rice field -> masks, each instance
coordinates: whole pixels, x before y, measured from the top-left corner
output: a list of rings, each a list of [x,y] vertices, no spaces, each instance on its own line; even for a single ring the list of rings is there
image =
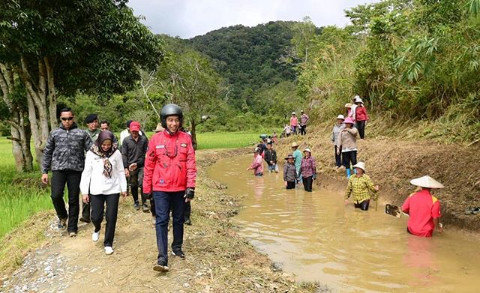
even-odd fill
[[[255,145],[260,140],[259,135],[262,133],[256,132],[227,132],[229,133],[221,132],[210,132],[206,133],[197,133],[197,139],[198,149],[216,149],[233,148],[237,148],[251,146]],[[272,135],[269,132],[268,135]]]

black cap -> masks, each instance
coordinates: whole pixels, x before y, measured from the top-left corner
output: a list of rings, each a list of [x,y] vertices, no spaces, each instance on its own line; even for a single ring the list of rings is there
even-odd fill
[[[85,124],[88,124],[94,122],[96,120],[98,120],[98,115],[96,114],[89,114],[85,119]]]
[[[126,127],[129,128],[131,123],[133,120],[128,120],[126,123]]]

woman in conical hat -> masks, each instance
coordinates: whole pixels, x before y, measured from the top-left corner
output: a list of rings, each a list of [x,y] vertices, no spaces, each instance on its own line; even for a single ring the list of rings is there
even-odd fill
[[[407,198],[402,206],[402,211],[410,215],[407,225],[407,231],[411,234],[422,237],[431,237],[435,228],[437,228],[440,233],[442,230],[439,220],[441,216],[439,200],[431,194],[431,189],[437,189],[444,188],[443,184],[442,184],[431,177],[429,175],[417,178],[411,180],[410,183],[421,188],[420,190],[412,194]]]

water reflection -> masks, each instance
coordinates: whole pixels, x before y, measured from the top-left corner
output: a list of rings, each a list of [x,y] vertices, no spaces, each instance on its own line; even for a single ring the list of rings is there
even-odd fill
[[[248,194],[243,202],[244,208],[235,219],[242,228],[241,233],[246,237],[260,250],[268,254],[273,261],[283,264],[284,270],[295,273],[300,281],[319,281],[338,291],[429,291],[436,292],[440,291],[475,292],[480,284],[480,253],[478,253],[478,238],[454,231],[446,231],[443,235],[429,239],[419,238],[406,233],[406,218],[400,219],[383,214],[382,207],[365,212],[356,209],[350,204],[345,207],[342,194],[326,191],[315,186],[312,193],[303,192],[303,185],[293,190],[285,190],[282,174],[267,173],[261,178],[255,177],[250,173],[241,172],[250,160],[250,156],[221,160],[209,170],[210,176],[228,185],[228,191],[235,195]],[[224,170],[230,170],[231,174],[226,174]]]

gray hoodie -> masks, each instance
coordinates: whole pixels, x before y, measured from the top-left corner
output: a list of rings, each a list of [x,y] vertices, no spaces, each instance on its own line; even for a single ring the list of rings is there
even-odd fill
[[[51,132],[44,150],[44,156],[42,162],[42,170],[43,174],[47,174],[49,170],[56,171],[66,170],[83,171],[85,160],[85,152],[91,148],[92,140],[86,131],[79,129],[75,123],[74,123],[70,129],[66,130],[62,125]]]

